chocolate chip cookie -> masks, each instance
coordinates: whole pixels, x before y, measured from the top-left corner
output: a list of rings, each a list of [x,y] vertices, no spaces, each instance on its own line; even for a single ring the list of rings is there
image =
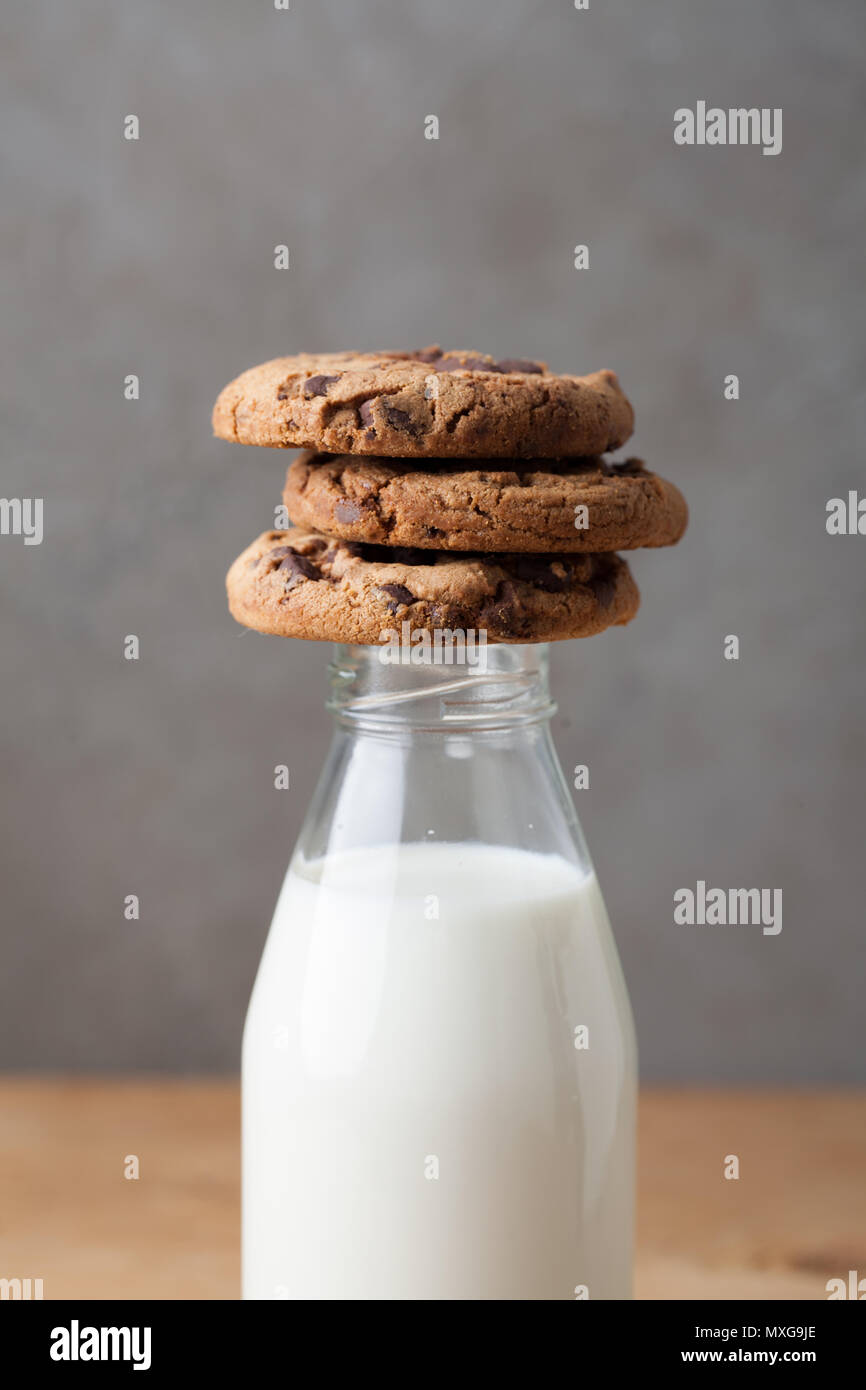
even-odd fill
[[[688,515],[685,500],[674,485],[648,471],[638,458],[617,465],[601,460],[534,461],[529,466],[507,469],[495,460],[479,461],[475,468],[398,460],[357,458],[305,452],[289,466],[283,498],[292,523],[353,541],[458,551],[567,552],[598,552],[670,545],[678,541],[685,529]]]
[[[415,458],[529,458],[595,456],[622,446],[633,430],[633,411],[613,371],[600,371],[584,377],[550,374],[544,363],[517,359],[498,360],[472,351],[445,352],[434,346],[417,352],[348,353],[294,356],[277,359],[247,371],[223,389],[213,411],[213,428],[217,437],[246,444],[276,447],[305,447],[328,452]]]
[[[638,610],[639,594],[626,562],[614,554],[476,555],[362,544],[329,538],[305,529],[265,532],[237,558],[226,577],[230,610],[238,621],[258,631],[283,636],[357,644],[379,644],[409,623],[408,631],[485,630],[489,642],[531,643],[590,636],[612,625],[628,623]]]

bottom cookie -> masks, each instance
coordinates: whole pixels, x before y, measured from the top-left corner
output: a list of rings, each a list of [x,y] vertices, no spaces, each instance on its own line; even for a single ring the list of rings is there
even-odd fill
[[[590,636],[633,619],[639,605],[639,593],[626,562],[615,554],[478,555],[430,550],[411,550],[336,540],[299,528],[264,533],[237,558],[226,576],[230,612],[241,623],[259,632],[297,638],[355,644],[378,644],[393,640],[393,633],[486,631],[488,642],[535,643]]]

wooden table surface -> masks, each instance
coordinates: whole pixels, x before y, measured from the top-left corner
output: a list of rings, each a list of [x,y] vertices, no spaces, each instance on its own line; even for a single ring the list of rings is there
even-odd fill
[[[0,1085],[0,1277],[43,1278],[45,1298],[235,1299],[239,1293],[239,1101],[236,1081],[6,1079]],[[866,1096],[861,1092],[758,1091],[647,1089],[641,1096],[636,1296],[644,1298],[826,1299],[826,1280],[866,1271]],[[140,1179],[124,1178],[124,1161],[131,1153],[140,1159]],[[725,1156],[739,1156],[740,1179],[724,1179]]]

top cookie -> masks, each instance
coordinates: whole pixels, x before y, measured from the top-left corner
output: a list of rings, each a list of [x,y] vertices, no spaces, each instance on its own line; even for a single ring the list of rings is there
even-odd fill
[[[467,350],[443,353],[437,346],[414,352],[349,353],[287,356],[248,370],[223,389],[213,411],[214,434],[223,439],[267,447],[305,447],[325,452],[409,458],[516,458],[596,456],[619,447],[631,436],[635,416],[614,372],[606,370],[582,377],[550,375],[544,363],[514,359],[500,360]]]

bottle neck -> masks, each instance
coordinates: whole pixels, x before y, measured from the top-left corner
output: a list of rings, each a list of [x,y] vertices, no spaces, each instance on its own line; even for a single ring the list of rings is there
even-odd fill
[[[547,721],[556,710],[548,689],[548,648],[546,644],[517,645],[495,644],[468,653],[455,646],[431,653],[420,648],[401,652],[398,660],[381,647],[342,645],[335,647],[330,669],[330,694],[327,706],[340,724],[362,730],[385,732],[509,729]]]

